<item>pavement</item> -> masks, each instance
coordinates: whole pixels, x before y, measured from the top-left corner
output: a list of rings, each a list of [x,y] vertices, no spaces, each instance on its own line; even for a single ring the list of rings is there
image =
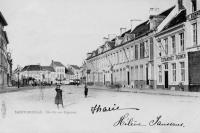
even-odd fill
[[[64,108],[60,107],[59,110],[54,103],[56,92],[54,88],[49,88],[41,90],[35,89],[24,91],[18,91],[10,93],[4,93],[0,94],[0,133],[67,133],[199,133],[200,129],[199,125],[200,121],[200,97],[188,97],[155,95],[151,95],[139,93],[119,92],[113,89],[108,91],[105,87],[101,90],[97,86],[97,89],[89,89],[88,98],[84,97],[84,86],[66,86],[61,87],[63,91],[63,98]],[[177,123],[183,123],[184,126],[170,126],[148,125],[153,121],[159,118],[162,123],[172,122]],[[101,107],[101,111],[96,111],[93,115],[92,110],[96,105]],[[118,107],[122,110],[105,111],[105,108],[114,108]],[[114,126],[119,120],[122,120],[121,124]],[[123,123],[136,123],[136,125],[127,125]],[[145,126],[138,126],[137,123],[140,123]],[[134,108],[138,108],[140,110],[135,110]]]
[[[105,90],[110,91],[125,92],[136,93],[140,93],[152,95],[165,95],[176,96],[193,97],[200,97],[200,92],[195,92],[179,91],[171,90],[155,89],[139,89],[133,88],[123,87],[119,89],[115,88],[111,88],[104,86],[91,86],[87,87],[90,89]],[[13,92],[27,90],[35,89],[39,89],[39,87],[38,86],[34,87],[30,86],[25,86],[27,87],[19,87],[21,88],[15,87],[6,87],[2,89],[0,89],[0,94],[2,93]],[[80,86],[75,86],[78,88],[84,88],[84,85],[78,85]],[[49,88],[49,86],[45,87],[42,88]],[[50,88],[54,87],[55,86],[51,86]]]
[[[104,86],[89,86],[89,89],[93,89],[106,90],[113,91],[126,92],[137,93],[141,93],[153,95],[165,95],[176,96],[191,97],[200,97],[200,92],[193,92],[179,91],[171,90],[155,89],[139,89],[133,88],[123,87],[119,89],[115,88],[111,88]]]
[[[37,86],[35,87],[31,86],[19,87],[19,88],[16,86],[12,86],[8,87],[9,86],[5,87],[2,89],[1,87],[0,91],[0,95],[2,93],[14,92],[27,90],[38,89],[40,88]],[[49,86],[44,86],[41,88],[49,88]]]

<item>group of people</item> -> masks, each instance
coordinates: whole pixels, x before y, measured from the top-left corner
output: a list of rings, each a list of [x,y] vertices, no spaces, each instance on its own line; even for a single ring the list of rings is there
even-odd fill
[[[56,91],[55,102],[55,103],[59,109],[59,105],[61,104],[64,109],[62,94],[62,89],[59,87],[62,85],[57,85],[55,91]],[[84,93],[85,99],[87,97],[88,93],[88,88],[86,84],[84,87]]]

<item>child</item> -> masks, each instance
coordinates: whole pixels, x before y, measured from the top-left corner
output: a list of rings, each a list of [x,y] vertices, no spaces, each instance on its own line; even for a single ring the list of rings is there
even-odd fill
[[[59,104],[61,104],[64,109],[63,103],[62,94],[62,90],[60,89],[60,85],[57,85],[56,90],[55,88],[56,92],[55,103],[55,105],[56,103],[59,110]]]

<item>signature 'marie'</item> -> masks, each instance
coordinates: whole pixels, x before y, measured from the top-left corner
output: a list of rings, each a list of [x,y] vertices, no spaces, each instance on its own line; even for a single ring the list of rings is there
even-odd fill
[[[91,107],[91,110],[92,114],[100,112],[106,112],[111,111],[124,110],[130,109],[137,110],[141,110],[137,108],[121,108],[115,104],[111,107],[109,107],[98,105],[96,104],[95,106]]]

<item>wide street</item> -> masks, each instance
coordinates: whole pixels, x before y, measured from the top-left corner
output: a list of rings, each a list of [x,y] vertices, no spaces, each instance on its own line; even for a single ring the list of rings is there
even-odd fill
[[[120,92],[101,90],[93,90],[89,89],[89,96],[85,99],[82,91],[84,91],[83,87],[69,86],[62,86],[63,91],[64,109],[60,106],[59,110],[54,103],[55,92],[55,88],[50,88],[41,90],[39,89],[20,91],[21,92],[4,93],[0,94],[0,106],[1,110],[0,123],[0,133],[78,133],[114,133],[119,132],[126,133],[124,132],[133,133],[182,133],[196,133],[200,131],[199,122],[200,124],[200,98],[198,97],[165,96],[161,95],[151,95],[138,93]],[[115,109],[114,111],[103,112],[101,111],[92,113],[90,108],[96,105],[100,105],[102,107],[111,107]],[[175,123],[180,125],[178,126],[162,126],[158,123]],[[5,108],[2,106],[5,102]],[[159,122],[155,123],[158,118]],[[119,109],[115,108],[119,105]],[[136,107],[140,110],[135,110]],[[122,119],[123,115],[125,119]]]

